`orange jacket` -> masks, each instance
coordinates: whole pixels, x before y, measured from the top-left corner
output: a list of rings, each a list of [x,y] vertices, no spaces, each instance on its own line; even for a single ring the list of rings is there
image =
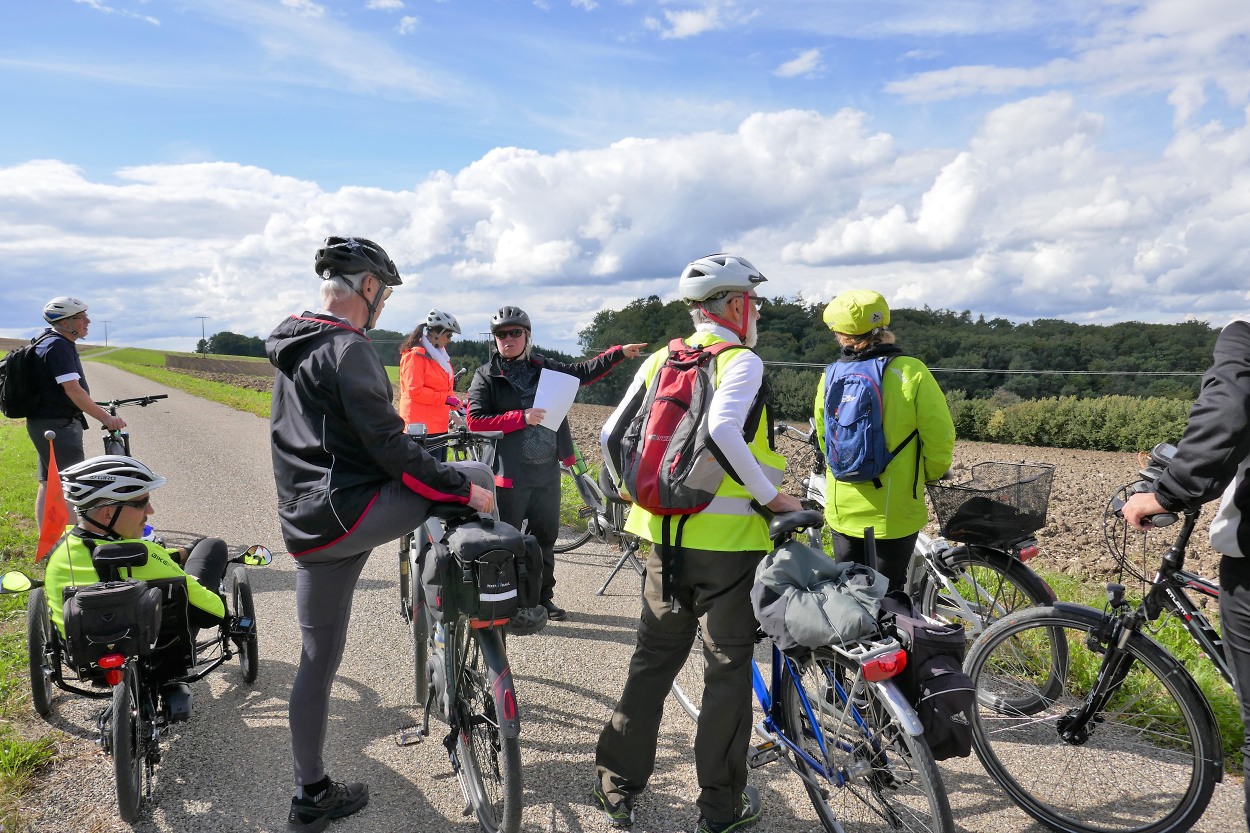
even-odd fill
[[[436,360],[430,357],[424,347],[417,346],[401,354],[399,379],[400,383],[400,396],[398,410],[405,423],[425,423],[428,433],[443,433],[448,430],[450,406],[446,400],[454,394],[453,379]]]

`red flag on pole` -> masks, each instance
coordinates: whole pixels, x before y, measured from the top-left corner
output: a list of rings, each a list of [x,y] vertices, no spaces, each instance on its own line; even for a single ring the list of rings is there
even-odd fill
[[[48,439],[49,451],[48,475],[43,514],[41,522],[36,562],[46,557],[63,535],[69,519],[68,509],[61,486],[61,480],[55,456],[54,445],[55,432],[47,431],[44,436]]]

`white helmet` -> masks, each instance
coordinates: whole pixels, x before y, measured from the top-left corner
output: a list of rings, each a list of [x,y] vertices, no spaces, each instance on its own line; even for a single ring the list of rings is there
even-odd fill
[[[455,317],[445,312],[433,308],[428,314],[425,323],[427,328],[447,330],[459,335],[461,332],[459,325]]]
[[[132,458],[118,455],[107,455],[88,459],[61,472],[62,486],[66,501],[75,507],[80,514],[102,505],[133,500],[163,485],[167,481],[164,477],[157,475],[140,462]]]
[[[43,317],[50,324],[55,324],[60,321],[87,310],[87,305],[82,300],[67,296],[59,296],[48,302],[43,309]]]
[[[679,291],[683,300],[690,302],[703,301],[724,292],[753,292],[757,285],[767,280],[752,263],[741,257],[719,253],[700,258],[685,266],[679,281]]]

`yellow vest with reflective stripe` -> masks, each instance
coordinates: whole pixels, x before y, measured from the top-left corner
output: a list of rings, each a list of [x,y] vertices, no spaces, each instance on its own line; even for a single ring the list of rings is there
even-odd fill
[[[751,495],[744,487],[725,474],[710,505],[701,512],[690,516],[683,527],[681,542],[683,547],[715,551],[770,551],[772,545],[767,533],[767,522],[750,507]],[[786,458],[768,446],[768,423],[770,416],[765,408],[754,436],[747,445],[772,483],[779,488],[784,475]],[[630,510],[625,530],[653,543],[662,541],[663,516],[655,515],[635,505]],[[746,351],[731,350],[716,357],[715,383],[718,387],[725,372],[732,362],[745,358]],[[644,367],[647,387],[653,383],[655,376],[668,354],[666,347],[651,355]],[[726,340],[711,333],[698,332],[685,341],[692,346],[704,346]],[[674,535],[680,516],[672,516],[669,535]]]

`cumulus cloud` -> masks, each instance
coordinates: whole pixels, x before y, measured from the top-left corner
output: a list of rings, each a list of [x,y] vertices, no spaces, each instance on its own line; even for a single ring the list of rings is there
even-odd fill
[[[896,304],[968,309],[993,317],[1092,320],[1174,320],[1192,316],[1219,323],[1250,306],[1244,278],[1250,266],[1250,136],[1245,113],[1235,126],[1178,127],[1168,147],[1154,158],[1128,158],[1103,146],[1104,118],[1064,92],[1009,103],[988,114],[963,148],[905,151],[857,110],[756,112],[730,132],[710,131],[656,139],[627,139],[600,148],[552,153],[498,147],[461,170],[435,172],[409,190],[351,187],[333,190],[254,167],[224,163],[142,166],[100,179],[58,160],[41,160],[0,169],[0,253],[11,274],[42,276],[6,289],[0,332],[30,334],[49,289],[86,297],[117,339],[188,349],[199,336],[195,315],[210,315],[215,328],[265,334],[282,316],[317,302],[311,255],[327,234],[361,234],[383,243],[405,277],[381,324],[405,330],[433,304],[454,311],[470,334],[485,330],[490,313],[503,303],[520,303],[533,315],[539,343],[571,350],[598,310],[652,294],[671,299],[682,264],[709,251],[740,251],[764,269],[774,293],[824,299],[852,284],[874,286]]]
[[[793,59],[782,64],[774,71],[774,75],[785,78],[819,75],[824,69],[824,65],[821,59],[821,51],[817,49],[809,49],[802,52]]]
[[[396,27],[399,34],[404,35],[410,34],[418,28],[421,22],[421,18],[416,16],[403,16]]]

